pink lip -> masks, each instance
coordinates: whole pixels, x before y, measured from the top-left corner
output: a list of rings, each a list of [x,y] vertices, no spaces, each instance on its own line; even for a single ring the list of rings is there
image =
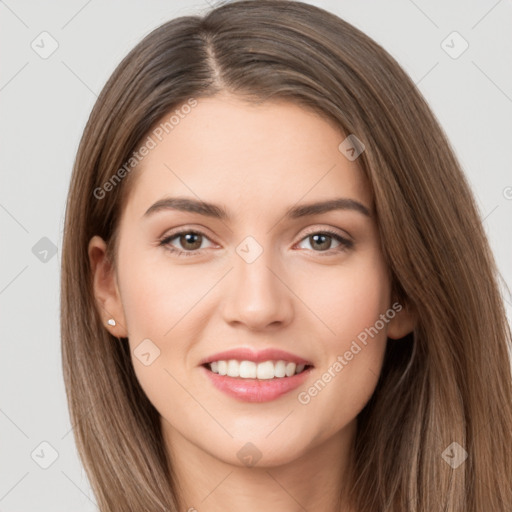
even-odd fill
[[[248,348],[238,348],[214,354],[201,360],[199,364],[202,365],[215,361],[232,359],[240,361],[244,360],[256,362],[257,363],[271,360],[275,361],[282,360],[289,362],[293,362],[297,364],[312,365],[312,363],[302,358],[288,352],[282,350],[269,348],[259,351],[255,351]]]
[[[302,372],[291,377],[275,378],[266,380],[250,379],[246,379],[234,377],[222,376],[211,371],[204,366],[200,369],[205,372],[215,387],[232,397],[248,402],[264,402],[274,400],[282,395],[291,391],[301,385],[309,375],[312,368],[307,369]],[[247,361],[253,359],[243,358]],[[287,359],[285,358],[279,357],[279,359]],[[269,360],[268,358],[263,360]]]

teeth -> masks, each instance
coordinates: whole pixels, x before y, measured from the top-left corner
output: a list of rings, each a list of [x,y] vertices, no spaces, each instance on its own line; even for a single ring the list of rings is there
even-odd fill
[[[257,366],[257,378],[260,379],[270,379],[274,378],[275,374],[274,363],[271,361],[268,361],[260,363]]]
[[[280,360],[275,365],[274,376],[280,378],[285,377],[286,373],[286,364],[284,361]]]
[[[235,360],[221,360],[209,363],[211,371],[220,375],[226,375],[230,377],[251,378],[255,378],[265,380],[276,378],[290,377],[303,371],[305,367],[304,363],[297,365],[292,362],[287,362],[282,360],[276,361],[268,361],[257,363],[245,360],[241,361]]]
[[[227,363],[227,376],[232,377],[238,377],[239,375],[239,365],[238,361],[234,360],[229,360]]]
[[[226,375],[227,373],[227,362],[225,361],[218,361],[218,373],[221,375]],[[212,370],[213,372],[213,368],[211,368]]]
[[[249,361],[243,361],[239,363],[239,371],[237,376],[239,376],[243,378],[256,378],[257,376],[257,365],[255,362]]]
[[[291,362],[286,364],[286,376],[289,377],[293,376],[295,374],[296,368],[296,364]]]

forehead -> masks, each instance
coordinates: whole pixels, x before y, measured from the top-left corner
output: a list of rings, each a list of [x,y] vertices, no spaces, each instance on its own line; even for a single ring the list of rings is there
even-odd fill
[[[215,97],[198,99],[194,107],[179,112],[179,107],[162,118],[162,124],[149,134],[154,143],[134,171],[133,189],[125,206],[127,211],[140,217],[152,203],[167,195],[180,195],[225,205],[227,210],[235,215],[261,213],[263,208],[284,208],[303,199],[309,201],[344,196],[359,200],[369,206],[371,199],[363,172],[355,161],[348,160],[337,148],[347,135],[332,121],[292,102],[283,100],[253,104],[232,96],[221,95]],[[168,121],[177,110],[171,125]]]

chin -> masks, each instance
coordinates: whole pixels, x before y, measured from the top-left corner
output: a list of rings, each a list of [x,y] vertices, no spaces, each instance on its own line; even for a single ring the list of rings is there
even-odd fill
[[[256,468],[262,469],[283,466],[294,462],[305,455],[306,447],[312,444],[306,440],[296,440],[290,443],[290,440],[286,443],[284,439],[277,436],[273,439],[265,438],[266,434],[259,438],[253,436],[245,441],[235,438],[223,451],[216,453],[212,453],[212,455],[225,463],[239,467]],[[232,455],[234,451],[234,458]]]

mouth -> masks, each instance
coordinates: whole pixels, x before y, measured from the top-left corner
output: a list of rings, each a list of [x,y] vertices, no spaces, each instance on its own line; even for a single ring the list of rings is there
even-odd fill
[[[249,348],[240,348],[215,354],[200,361],[200,367],[212,386],[229,397],[244,402],[269,402],[287,394],[290,396],[290,392],[305,383],[314,368],[311,362],[288,352],[276,349],[266,349],[256,352]]]
[[[199,362],[199,366],[208,380],[215,388],[231,398],[246,402],[266,402],[277,399],[303,384],[311,373],[314,367],[312,362],[289,352],[280,349],[268,348],[257,351],[249,347],[240,347],[234,349],[213,354]]]
[[[247,360],[242,360],[230,359],[228,360],[217,360],[201,365],[212,373],[233,378],[242,379],[270,380],[277,379],[287,379],[305,372],[314,366],[302,363],[298,364],[292,361],[282,360],[269,360],[258,362]]]

